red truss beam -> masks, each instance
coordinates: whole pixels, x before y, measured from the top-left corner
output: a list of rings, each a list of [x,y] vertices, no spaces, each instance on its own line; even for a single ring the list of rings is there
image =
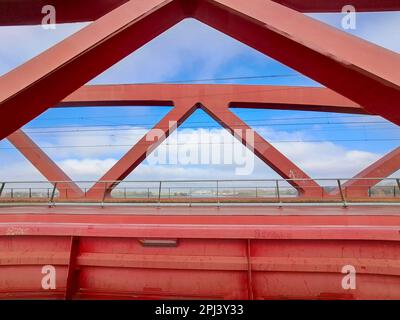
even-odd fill
[[[193,17],[221,31],[291,67],[363,106],[370,113],[376,113],[399,125],[400,119],[396,104],[400,99],[400,75],[392,71],[400,68],[400,55],[352,36],[279,4],[266,0],[243,1],[239,0],[200,0],[196,1],[164,0],[135,1],[131,0],[107,14],[85,28],[0,78],[0,117],[4,122],[0,129],[0,139],[4,138],[83,85],[88,81],[186,17]],[[19,111],[16,118],[15,110]]]
[[[215,120],[222,126],[225,128],[260,158],[264,162],[282,177],[285,179],[310,179],[310,177],[257,133],[238,117],[228,109],[228,104],[212,101],[203,106],[203,109]],[[323,191],[321,187],[313,180],[300,180],[296,181],[287,181],[299,191],[300,195],[311,197],[322,197]],[[254,141],[248,141],[248,132],[250,135]]]
[[[400,115],[398,103],[400,99],[400,73],[393,70],[400,70],[400,55],[334,28],[272,1],[262,0],[245,1],[239,0],[205,0],[199,2],[193,13],[194,17],[204,23],[242,42],[311,78],[316,81],[363,106],[368,112],[378,114],[395,123],[400,125]]]
[[[327,88],[284,86],[256,85],[234,85],[198,84],[194,85],[186,84],[132,84],[128,85],[92,85],[82,87],[67,97],[56,106],[61,107],[102,106],[171,106],[174,99],[185,99],[189,98],[199,103],[205,98],[220,98],[229,102],[231,107],[244,108],[256,108],[329,112],[359,114],[366,114],[365,110],[359,105]]]
[[[177,0],[147,0],[145,1],[130,1],[116,9],[17,68],[8,73],[0,78],[0,117],[3,122],[0,131],[0,139],[4,138],[52,106],[99,74],[180,21],[185,17],[182,7]]]
[[[73,209],[84,214],[70,214],[71,209],[66,207],[46,208],[29,208],[31,214],[17,214],[13,208],[2,209],[0,225],[0,299],[72,298],[77,299],[200,299],[310,299],[400,299],[399,227],[400,219],[397,208],[389,206],[336,208],[309,207],[273,208],[262,207],[181,208],[177,207],[149,208],[138,207],[101,209],[78,206]],[[343,278],[342,267],[349,264],[357,270],[357,290],[343,290],[341,285]],[[57,277],[55,290],[43,290],[41,283],[43,275],[41,271],[44,265],[54,265]],[[165,249],[159,239],[179,239],[178,246]],[[143,240],[152,240],[153,247],[143,247]],[[261,215],[249,215],[249,210],[256,211]]]
[[[394,173],[400,169],[400,147],[398,147],[387,154],[383,157],[366,168],[356,175],[353,179],[367,179],[365,180],[350,180],[343,184],[342,187],[348,197],[367,197],[369,189],[377,184],[385,178],[389,176]],[[335,190],[330,194],[335,195],[339,194],[339,190]]]
[[[268,165],[280,175],[286,179],[310,179],[310,177],[259,135],[252,130],[243,122],[231,112],[228,109],[228,103],[224,102],[221,103],[221,99],[211,100],[203,99],[200,105],[193,100],[183,100],[174,103],[175,107],[147,134],[97,182],[87,193],[88,198],[100,199],[109,195],[112,189],[122,180],[126,177],[159,145],[168,137],[170,133],[189,117],[193,113],[195,109],[201,106],[207,113],[237,138],[260,158],[264,162]],[[288,182],[297,189],[300,195],[309,197],[322,196],[322,188],[315,182],[311,180],[297,180]],[[254,134],[254,141],[248,141],[246,133]],[[157,140],[153,138],[160,136]]]
[[[118,183],[106,183],[110,181],[118,181],[122,180],[126,177],[155,149],[182,123],[193,113],[196,108],[195,103],[191,101],[183,100],[175,103],[175,107],[143,137],[114,165],[87,193],[88,198],[101,198],[109,194],[111,191]]]
[[[23,154],[49,182],[60,181],[57,185],[58,190],[61,198],[72,198],[83,197],[83,192],[57,164],[50,158],[47,155],[44,151],[21,130],[18,130],[8,137],[9,142],[13,144],[17,150]]]
[[[44,5],[53,5],[57,11],[57,23],[83,22],[96,20],[110,11],[127,2],[129,0],[89,0],[81,1],[49,0],[0,0],[0,25],[30,25],[40,24],[44,16],[41,12]],[[310,0],[306,1],[302,0],[273,0],[276,2],[301,12],[341,12],[342,7],[351,3],[359,12],[376,11],[396,11],[400,10],[400,4],[398,0],[353,0],[350,2],[347,0]]]
[[[232,132],[236,129],[251,129],[230,111],[228,107],[262,108],[317,111],[324,111],[350,113],[363,113],[363,109],[351,101],[325,88],[290,87],[282,86],[207,85],[106,85],[84,86],[63,100],[58,106],[99,106],[149,105],[153,106],[168,105],[176,106],[166,117],[159,122],[147,136],[155,136],[152,132],[161,132],[166,133],[159,139],[148,139],[144,137],[108,172],[101,179],[86,195],[92,198],[99,198],[108,193],[116,186],[108,181],[121,181],[138,166],[152,150],[158,146],[176,127],[171,127],[170,122],[176,121],[178,126],[194,111],[198,102],[206,106],[205,110],[223,126]],[[269,165],[283,177],[287,179],[310,179],[305,173],[256,133],[256,140],[254,145],[248,145],[262,161]],[[304,195],[321,195],[320,187],[314,181],[298,181],[291,183]],[[15,140],[14,144],[19,150],[24,150],[24,143]],[[43,168],[39,168],[45,176],[51,177]],[[29,161],[32,153],[24,153]],[[31,162],[36,165],[36,158],[32,158]],[[60,175],[58,180],[68,180]],[[44,159],[44,168],[49,164]],[[247,141],[240,139],[243,143]]]

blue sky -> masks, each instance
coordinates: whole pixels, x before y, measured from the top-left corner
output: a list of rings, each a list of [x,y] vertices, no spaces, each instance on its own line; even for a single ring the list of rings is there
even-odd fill
[[[192,19],[188,18],[91,81],[90,84],[107,84],[181,81],[185,80],[245,77],[271,75],[291,75],[282,77],[220,81],[205,81],[205,83],[224,83],[320,86],[316,82],[248,47]],[[235,113],[240,116],[282,152],[313,177],[350,177],[400,144],[400,129],[379,117],[286,111],[235,109]],[[155,108],[142,107],[128,108],[89,108],[51,109],[25,126],[26,132],[75,180],[98,178],[120,158],[130,147],[136,141],[170,109],[165,107]],[[87,24],[68,24],[57,26],[56,30],[44,30],[40,26],[0,27],[0,41],[4,44],[0,49],[0,74],[4,74],[82,28]],[[245,176],[235,176],[235,165],[154,165],[146,161],[129,176],[129,180],[142,179],[272,178],[278,176],[257,158],[253,173]],[[400,12],[385,13],[363,13],[357,15],[357,29],[347,31],[396,52],[400,53]],[[0,180],[43,180],[42,176],[5,140],[0,145]],[[196,132],[212,129],[211,135],[220,134],[224,131],[202,111],[197,111],[179,130],[179,145],[175,148],[195,148]],[[312,17],[340,28],[342,14],[313,14]]]

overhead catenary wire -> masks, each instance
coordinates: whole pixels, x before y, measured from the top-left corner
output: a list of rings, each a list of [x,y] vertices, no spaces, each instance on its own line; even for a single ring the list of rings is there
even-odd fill
[[[248,76],[226,77],[214,78],[196,79],[178,80],[174,80],[158,82],[138,82],[133,84],[165,84],[172,83],[170,84],[177,83],[193,83],[197,82],[214,81],[218,81],[239,80],[262,79],[269,78],[278,78],[297,77],[301,77],[304,75],[298,74],[273,74],[269,75],[262,75]]]
[[[344,114],[342,115],[328,115],[322,116],[292,117],[282,117],[278,118],[274,117],[272,118],[268,118],[268,121],[299,120],[330,119],[353,118],[378,118],[378,116],[374,116],[361,114]],[[67,117],[59,117],[43,118],[39,118],[35,119],[35,122],[42,121],[65,120],[80,120],[103,119],[117,119],[119,118],[126,119],[127,115],[114,116],[108,115],[106,116],[89,116]],[[144,113],[137,113],[136,109],[133,114],[129,115],[133,117],[142,116],[148,117],[150,115],[154,115],[154,113],[161,113],[164,115],[168,114],[163,110],[157,110],[155,109],[150,112],[148,110]],[[248,111],[251,109],[245,108],[235,108],[236,111]],[[258,109],[258,111],[277,111],[273,109]],[[245,121],[257,120],[259,119],[242,119]],[[236,113],[234,111],[233,113],[239,116],[241,112]],[[221,113],[232,113],[232,111],[226,112],[219,112]],[[391,122],[385,121],[386,124]],[[148,108],[144,106],[143,108]],[[164,108],[163,106],[159,108]],[[279,111],[283,110],[278,110]]]
[[[122,124],[108,124],[84,126],[80,126],[74,125],[75,126],[47,127],[38,127],[34,129],[57,129],[55,130],[37,131],[29,129],[24,131],[27,133],[56,133],[96,131],[128,131],[136,129],[151,129],[156,125],[152,123],[126,123]],[[274,127],[278,126],[298,126],[321,125],[357,125],[376,124],[391,125],[384,121],[355,121],[353,122],[306,122],[302,123],[298,122],[294,123],[268,123],[270,122],[260,123],[256,124],[256,126],[270,126]],[[266,121],[264,120],[255,120],[250,121],[242,120],[245,124],[242,125],[238,124],[234,127],[251,127],[251,125],[258,121]],[[181,124],[182,128],[184,126],[188,128],[218,128],[223,127],[220,125],[209,125],[198,127],[190,127],[185,124]],[[210,121],[199,121],[197,122],[191,122],[191,124],[206,124]],[[75,129],[63,130],[59,130],[56,128],[77,128]]]
[[[329,119],[342,118],[368,117],[368,115],[351,115],[304,117],[271,118],[266,120],[254,119],[240,119],[247,124],[243,125],[236,125],[236,127],[251,127],[252,124],[259,126],[283,127],[284,126],[314,126],[327,125],[331,126],[335,125],[342,126],[348,125],[352,126],[351,130],[355,130],[359,128],[363,130],[365,125],[390,125],[390,123],[385,121],[367,121],[333,122]],[[149,129],[156,125],[153,123],[147,123],[140,122],[136,123],[110,123],[99,125],[64,125],[55,127],[43,126],[29,127],[25,132],[31,134],[74,133],[106,131],[127,131]],[[250,79],[299,77],[301,74],[272,74],[268,75],[262,75],[233,77],[183,80],[169,81],[169,83],[183,83],[213,81],[240,80]],[[81,116],[83,117],[70,118],[62,117],[45,119],[47,118],[36,119],[40,121],[59,120],[83,120],[108,118],[126,118],[126,116]],[[329,139],[328,141],[389,141],[397,141],[397,138],[377,139],[350,139],[346,140],[336,139],[337,140]],[[270,123],[274,121],[313,120],[311,119],[326,119],[326,122],[306,122],[284,123]],[[222,128],[220,124],[214,125],[209,125],[210,121],[190,121],[190,125],[199,124],[209,124],[201,128]],[[308,142],[327,141],[325,140],[294,140],[290,141],[271,141],[274,142]],[[257,92],[269,91],[288,90],[280,88],[273,88],[269,89],[257,90]],[[164,82],[143,82],[138,84],[168,84]],[[186,124],[182,124],[180,128],[196,128],[191,127]],[[146,115],[154,113],[155,109],[150,112],[146,112]],[[81,146],[84,147],[103,147],[94,145],[92,146]],[[302,87],[288,87],[295,90]],[[43,129],[41,132],[34,129]],[[244,94],[250,93],[254,90],[248,92],[244,92]],[[224,94],[222,91],[216,94]],[[157,110],[162,111],[165,115],[165,110]],[[106,147],[114,145],[104,145]],[[61,147],[69,147],[67,146],[58,146]],[[43,148],[50,148],[49,146]]]
[[[322,142],[326,143],[333,142],[365,142],[380,141],[378,142],[387,141],[400,141],[400,138],[386,139],[333,139],[328,141],[319,139],[309,140],[273,140],[267,142],[272,143],[315,143]],[[132,147],[136,145],[145,144],[145,143],[138,142],[131,144],[114,144],[92,145],[70,145],[48,146],[41,146],[41,149],[57,149],[80,148],[88,148],[119,147],[117,148],[126,147]],[[166,142],[166,144],[170,146],[179,145],[227,145],[240,144],[240,141],[236,140],[231,142],[203,142],[191,143],[187,142],[177,143],[170,143]],[[25,146],[19,146],[18,149],[35,149],[35,147]],[[0,150],[14,150],[16,147],[1,147]]]

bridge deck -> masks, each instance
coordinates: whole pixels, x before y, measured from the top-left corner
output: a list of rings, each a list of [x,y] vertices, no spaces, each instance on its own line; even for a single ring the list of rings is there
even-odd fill
[[[31,214],[44,216],[49,215],[65,216],[66,215],[97,215],[96,219],[102,219],[101,216],[110,215],[155,216],[159,216],[160,221],[166,216],[187,216],[192,218],[196,216],[249,216],[245,219],[253,219],[252,216],[266,216],[270,215],[275,216],[297,215],[306,216],[326,216],[339,215],[351,216],[355,215],[368,216],[385,216],[389,215],[400,216],[400,205],[387,205],[381,204],[357,205],[353,204],[346,208],[339,205],[299,205],[293,204],[289,206],[278,207],[278,203],[276,206],[265,206],[253,204],[245,205],[226,205],[218,207],[217,205],[207,206],[208,205],[183,206],[175,205],[157,207],[157,205],[129,206],[119,205],[101,207],[100,204],[90,206],[75,204],[77,205],[59,206],[52,207],[44,206],[15,206],[11,204],[8,206],[0,207],[0,221],[10,215],[27,215]]]

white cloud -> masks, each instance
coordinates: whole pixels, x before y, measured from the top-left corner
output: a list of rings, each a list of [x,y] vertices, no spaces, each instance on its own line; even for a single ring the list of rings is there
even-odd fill
[[[75,127],[72,129],[81,130],[85,130],[79,132],[59,133],[41,135],[30,136],[43,147],[47,148],[46,151],[50,156],[56,159],[62,159],[74,157],[85,158],[93,158],[98,157],[105,158],[114,156],[120,156],[131,148],[129,147],[139,141],[149,129],[140,127],[122,126],[115,127],[99,126],[95,127],[90,126],[82,128]],[[68,148],[53,148],[62,145]],[[46,132],[46,130],[41,129],[41,132]]]
[[[331,178],[347,178],[353,176],[358,172],[380,158],[381,155],[370,152],[355,150],[348,150],[331,142],[318,142],[314,143],[306,142],[300,143],[288,143],[276,144],[277,148],[287,155],[288,158],[292,160],[301,168],[314,177]]]
[[[15,27],[11,26],[4,27],[0,27],[0,40],[1,44],[0,51],[0,75],[5,73],[15,68],[61,41],[62,40],[87,25],[87,23],[74,23],[72,24],[65,24],[57,25],[56,29],[45,30],[40,26],[19,26]]]
[[[341,20],[343,16],[341,13],[333,14],[309,14],[314,18],[333,26],[343,31],[347,32],[383,47],[396,52],[400,52],[400,12],[376,12],[372,13],[357,13],[356,18],[356,30],[349,29],[345,30],[341,26]]]
[[[112,158],[108,159],[97,159],[68,159],[58,162],[58,165],[66,172],[75,180],[96,180],[103,174],[107,171],[115,164],[117,160]]]
[[[219,32],[193,19],[186,19],[147,44],[91,81],[91,83],[120,83],[153,82],[170,80],[177,76],[181,76],[181,80],[190,80],[193,78],[197,79],[214,77],[217,72],[227,63],[252,50],[246,46]],[[187,73],[191,75],[188,79]]]

